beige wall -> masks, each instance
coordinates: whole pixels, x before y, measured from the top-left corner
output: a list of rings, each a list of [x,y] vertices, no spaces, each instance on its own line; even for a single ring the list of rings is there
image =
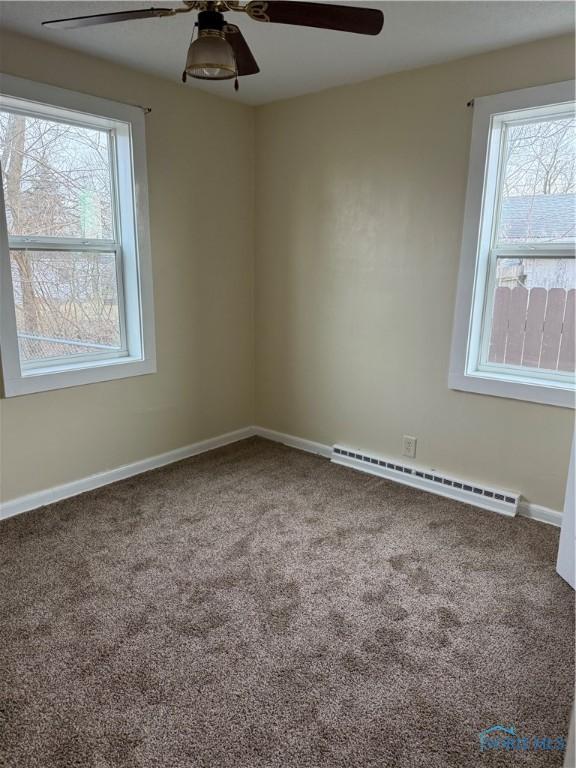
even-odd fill
[[[468,478],[518,490],[532,502],[561,510],[568,463],[573,414],[568,410],[448,390],[446,382],[463,213],[472,112],[465,104],[472,97],[573,78],[573,39],[557,38],[273,104],[257,111],[257,312],[257,424],[329,444],[336,441],[398,457],[403,433],[418,437],[418,462]]]
[[[108,98],[150,106],[153,112],[146,118],[151,229],[158,356],[157,374],[0,401],[2,500],[6,500],[150,456],[253,423],[253,227],[254,110],[209,95],[66,50],[4,33],[0,39],[0,71]]]
[[[159,373],[152,375],[0,401],[2,499],[8,500],[254,423],[327,443],[340,441],[397,457],[402,433],[418,436],[418,461],[463,476],[519,490],[531,501],[560,510],[568,461],[572,414],[562,409],[449,391],[446,382],[472,113],[464,104],[471,97],[572,77],[573,40],[559,38],[294,99],[255,110],[73,52],[3,32],[0,42],[0,71],[110,98],[152,106],[147,122],[150,206]],[[254,167],[257,187],[256,314],[254,318]],[[254,158],[254,116],[258,154]]]

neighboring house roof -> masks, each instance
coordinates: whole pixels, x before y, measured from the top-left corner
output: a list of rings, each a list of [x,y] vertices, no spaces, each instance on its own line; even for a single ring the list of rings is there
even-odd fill
[[[538,240],[556,240],[568,237],[574,237],[576,233],[576,194],[558,195],[519,196],[506,197],[502,200],[501,221],[501,228],[503,239],[509,241]]]

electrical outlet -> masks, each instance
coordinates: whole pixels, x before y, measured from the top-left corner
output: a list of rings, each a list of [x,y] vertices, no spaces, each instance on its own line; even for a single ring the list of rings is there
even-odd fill
[[[415,458],[416,454],[417,438],[413,436],[404,435],[402,441],[402,454],[407,457],[411,458]]]

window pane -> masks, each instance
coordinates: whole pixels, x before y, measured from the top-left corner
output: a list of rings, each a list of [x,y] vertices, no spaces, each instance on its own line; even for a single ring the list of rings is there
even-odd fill
[[[0,111],[0,147],[8,229],[9,235],[61,237],[73,237],[91,239],[113,239],[111,175],[108,132],[30,116]]]
[[[576,263],[574,259],[536,258],[499,258],[497,262],[496,281],[492,315],[488,363],[527,367],[553,371],[575,371],[575,307]]]
[[[118,355],[121,351],[121,346],[115,254],[111,253],[11,250],[11,268],[21,363],[40,363],[55,358],[72,358],[82,355],[105,354]]]
[[[575,203],[576,181],[576,120],[572,118],[561,118],[514,125],[510,124],[506,130],[501,206],[497,240],[501,244],[564,242],[574,240],[576,233]]]

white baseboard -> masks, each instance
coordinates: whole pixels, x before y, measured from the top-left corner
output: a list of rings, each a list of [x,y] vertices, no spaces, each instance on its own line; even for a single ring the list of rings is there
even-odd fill
[[[561,527],[562,517],[562,512],[539,505],[530,503],[526,501],[522,500],[519,506],[518,514],[527,518],[552,525],[557,527]]]
[[[320,455],[329,459],[332,459],[332,446],[326,445],[295,436],[256,426],[253,429],[253,434],[292,447]],[[542,506],[530,503],[522,499],[518,506],[518,515],[559,527],[561,525],[562,513]],[[454,495],[450,495],[443,490],[443,494],[438,494],[438,488],[433,484],[423,486],[413,486],[437,495],[443,495],[465,503],[470,503],[470,499],[460,497],[456,491]],[[396,474],[387,478],[405,485],[414,485],[406,480],[408,479]],[[347,465],[360,471],[367,471],[362,467],[348,462]]]
[[[330,458],[332,450],[330,446],[315,442],[302,438],[260,427],[257,426],[253,428],[253,434],[269,440],[308,452],[318,454],[326,458]]]
[[[266,439],[330,459],[332,455],[332,447],[327,445],[257,426],[250,426],[139,461],[41,491],[0,503],[0,520],[56,502],[111,483],[149,471],[256,435]],[[518,514],[528,518],[556,526],[561,526],[562,513],[554,510],[522,500],[519,505]],[[402,477],[392,477],[393,481],[406,483]],[[436,489],[432,487],[424,489],[434,493]],[[361,467],[353,467],[361,471],[366,471]]]
[[[253,436],[255,432],[253,427],[249,427],[208,439],[139,461],[95,474],[84,478],[4,502],[0,504],[0,520],[53,503],[111,483],[179,461]]]

